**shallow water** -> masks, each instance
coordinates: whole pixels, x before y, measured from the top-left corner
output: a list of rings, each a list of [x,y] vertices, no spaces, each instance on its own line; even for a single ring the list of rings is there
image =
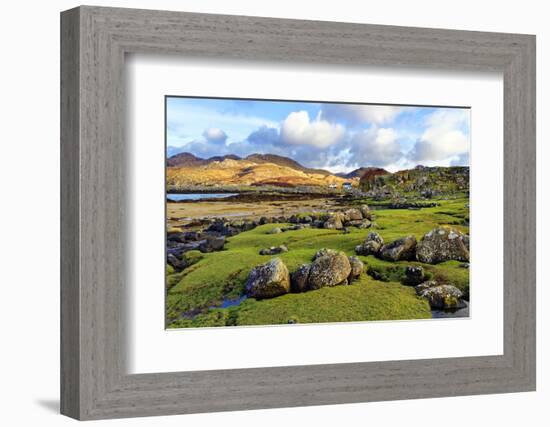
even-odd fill
[[[466,301],[464,301],[465,305],[464,307],[454,310],[432,310],[432,318],[460,318],[469,317],[469,303]]]
[[[215,199],[226,198],[238,195],[235,193],[166,193],[167,200],[177,201],[190,200]]]

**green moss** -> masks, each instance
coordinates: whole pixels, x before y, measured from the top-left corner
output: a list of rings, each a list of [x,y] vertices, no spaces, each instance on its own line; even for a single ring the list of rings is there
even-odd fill
[[[203,254],[197,251],[188,252],[185,256],[194,263],[180,273],[167,275],[167,301],[166,314],[171,327],[272,324],[295,322],[302,323],[414,318],[418,316],[429,317],[425,302],[417,299],[412,288],[400,285],[406,265],[420,265],[436,280],[456,286],[468,295],[469,291],[469,270],[461,267],[459,262],[452,261],[435,265],[424,264],[416,262],[388,262],[372,257],[360,257],[366,264],[367,270],[383,272],[386,282],[377,281],[366,275],[350,286],[342,286],[297,294],[291,294],[264,301],[247,300],[235,307],[225,308],[212,308],[220,305],[224,300],[237,298],[243,294],[246,280],[251,269],[270,258],[259,255],[260,249],[285,244],[290,251],[279,255],[292,273],[302,263],[309,263],[317,250],[324,247],[343,251],[352,256],[356,245],[361,244],[372,229],[349,228],[349,235],[337,230],[310,228],[276,234],[267,234],[273,227],[284,227],[291,224],[267,224],[229,238],[223,251]],[[459,216],[468,214],[467,199],[441,200],[439,206],[417,210],[375,210],[377,231],[388,242],[412,233],[419,239],[430,230],[442,225],[450,225],[468,234],[468,226],[455,224]]]

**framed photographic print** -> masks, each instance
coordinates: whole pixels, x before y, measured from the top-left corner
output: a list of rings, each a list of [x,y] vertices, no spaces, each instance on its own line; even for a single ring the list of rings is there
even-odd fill
[[[61,391],[62,413],[80,420],[297,406],[535,390],[535,36],[94,7],[83,6],[62,13],[62,102],[62,262]]]

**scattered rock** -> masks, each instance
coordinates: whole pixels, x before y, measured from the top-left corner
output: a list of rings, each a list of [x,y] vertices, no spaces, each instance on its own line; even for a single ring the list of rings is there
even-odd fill
[[[283,232],[281,228],[280,227],[276,227],[267,232],[267,234],[278,234]]]
[[[424,269],[420,266],[407,266],[405,269],[405,276],[402,281],[403,284],[409,286],[416,286],[420,284],[425,281]]]
[[[352,208],[345,211],[344,214],[348,217],[348,221],[360,221],[364,219],[363,215],[360,210],[355,208]]]
[[[372,220],[372,214],[368,206],[366,205],[362,205],[359,209],[364,219]]]
[[[349,256],[348,259],[350,263],[351,269],[351,270],[350,274],[348,278],[348,282],[350,283],[355,279],[359,278],[364,269],[364,263],[355,256]]]
[[[313,222],[313,218],[311,216],[307,215],[299,218],[299,222],[305,224],[311,224]]]
[[[271,223],[271,219],[264,216],[260,218],[259,223],[261,225],[268,224],[266,223]]]
[[[279,245],[281,246],[267,248],[261,249],[259,253],[261,255],[274,255],[279,254],[284,252],[288,252],[288,249],[286,245]]]
[[[207,253],[215,251],[219,251],[223,249],[225,242],[225,236],[208,236],[205,240],[201,241],[198,248],[202,253]]]
[[[468,269],[470,266],[470,264],[468,263],[462,263],[458,265],[460,266],[459,267]]]
[[[377,255],[384,243],[383,239],[378,233],[374,232],[370,232],[367,236],[366,240],[360,245],[356,246],[355,250],[356,254],[365,256],[372,255]]]
[[[311,266],[311,264],[303,264],[293,273],[291,275],[291,291],[295,293],[299,293],[307,291],[307,282]]]
[[[381,249],[379,254],[382,259],[389,261],[412,260],[415,258],[415,251],[417,242],[415,236],[410,235],[405,237],[398,239],[390,243],[383,245]]]
[[[187,267],[186,262],[179,259],[174,255],[169,253],[168,255],[167,253],[167,263],[173,267],[176,272],[177,272],[181,271]]]
[[[463,295],[459,289],[451,285],[439,285],[432,281],[431,281],[420,284],[416,287],[416,291],[419,296],[427,299],[432,309],[454,309],[462,307],[464,303],[461,299]]]
[[[324,222],[323,227],[326,229],[335,229],[339,230],[343,228],[344,226],[343,224],[345,220],[344,214],[338,212],[330,215],[330,217]]]
[[[347,279],[351,272],[351,266],[348,257],[342,252],[328,253],[315,259],[311,266],[308,278],[308,289],[319,289],[328,286],[334,286],[342,284],[347,284]]]
[[[248,297],[259,299],[271,298],[288,293],[290,289],[290,275],[286,266],[280,258],[275,258],[266,263],[255,267],[250,273],[245,286],[245,292]]]
[[[439,227],[428,232],[419,242],[416,251],[416,258],[421,262],[434,264],[450,260],[469,262],[469,254],[468,247],[465,243],[465,240],[469,246],[469,239],[459,231],[449,228]]]

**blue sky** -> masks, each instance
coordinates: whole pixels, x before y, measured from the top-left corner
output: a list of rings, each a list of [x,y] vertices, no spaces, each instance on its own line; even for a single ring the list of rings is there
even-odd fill
[[[413,167],[418,164],[433,166],[468,165],[470,144],[470,109],[430,107],[410,107],[379,105],[247,100],[169,97],[167,101],[167,143],[169,154],[186,151],[203,158],[228,154],[234,154],[244,157],[253,153],[276,154],[289,157],[308,167],[326,169],[334,173],[350,171],[359,167],[375,166],[394,171]]]

